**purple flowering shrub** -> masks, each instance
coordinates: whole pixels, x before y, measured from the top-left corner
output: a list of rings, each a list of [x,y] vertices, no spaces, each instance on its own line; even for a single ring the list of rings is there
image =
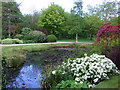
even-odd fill
[[[39,29],[37,30],[43,33],[47,36],[48,35],[48,31],[47,31],[43,29]]]

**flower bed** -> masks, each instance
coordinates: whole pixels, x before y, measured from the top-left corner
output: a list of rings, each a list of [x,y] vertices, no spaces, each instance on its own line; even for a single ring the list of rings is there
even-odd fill
[[[81,85],[86,82],[86,85],[89,87],[93,87],[101,81],[107,79],[109,79],[111,75],[120,74],[119,70],[118,69],[114,63],[109,59],[104,56],[105,55],[92,54],[91,56],[87,56],[87,54],[85,54],[85,57],[73,59],[68,59],[68,61],[67,62],[63,62],[63,64],[57,68],[55,70],[51,72],[52,75],[50,76],[54,75],[54,77],[55,77],[59,76],[60,74],[66,77],[69,75],[71,75],[72,76],[74,81],[75,81],[75,84],[81,84]],[[57,83],[58,85],[56,86],[58,86],[62,83]],[[84,84],[83,87],[80,88],[84,88]],[[70,87],[69,85],[68,87]],[[61,87],[57,87],[59,88]],[[64,88],[66,88],[65,86]],[[58,74],[59,72],[59,75]]]

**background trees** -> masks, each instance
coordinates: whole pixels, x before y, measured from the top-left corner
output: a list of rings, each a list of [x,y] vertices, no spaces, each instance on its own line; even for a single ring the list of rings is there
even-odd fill
[[[3,9],[2,12],[2,23],[3,33],[2,37],[5,38],[9,38],[7,37],[13,38],[17,35],[18,36],[22,36],[19,34],[22,34],[22,29],[25,28],[30,28],[32,32],[33,31],[38,30],[38,31],[43,30],[44,32],[48,31],[47,35],[49,34],[53,34],[59,39],[75,39],[75,35],[77,40],[77,38],[88,38],[93,39],[93,37],[96,37],[96,34],[100,28],[100,26],[104,24],[105,22],[109,22],[113,24],[114,25],[118,24],[120,20],[119,19],[117,15],[117,12],[119,15],[119,11],[117,11],[117,5],[118,3],[114,1],[112,2],[108,2],[105,0],[101,5],[97,5],[96,7],[89,6],[88,9],[88,13],[84,13],[82,9],[83,9],[82,0],[76,0],[74,3],[74,7],[70,7],[72,8],[70,13],[64,11],[64,9],[60,6],[53,3],[47,8],[40,11],[34,11],[34,13],[32,14],[22,15],[22,14],[19,9],[19,4],[18,4],[15,2],[3,2],[2,9]],[[27,30],[26,31],[27,33]]]
[[[3,31],[2,29],[3,35],[2,34],[3,38],[11,37],[12,36],[14,31],[16,28],[17,24],[22,22],[22,14],[19,9],[18,7],[19,5],[15,2],[2,2],[2,27]]]
[[[82,2],[83,1],[79,0],[74,3],[75,5],[71,11],[71,13],[74,15],[71,15],[72,17],[71,16],[72,20],[71,18],[72,23],[72,27],[69,32],[71,34],[76,34],[76,43],[78,39],[78,34],[80,34],[82,32],[83,28],[83,22],[84,24],[82,16],[83,14],[82,7],[83,9]]]

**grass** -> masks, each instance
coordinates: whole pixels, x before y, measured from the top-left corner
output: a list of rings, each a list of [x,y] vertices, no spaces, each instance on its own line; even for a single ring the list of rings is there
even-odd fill
[[[99,83],[99,84],[94,87],[97,88],[120,88],[120,75],[116,75],[112,77],[108,80],[103,81]]]
[[[7,62],[6,60],[7,64],[7,66],[10,67],[14,66],[14,64],[15,66],[17,62],[19,63],[17,64],[21,64],[24,63],[23,57],[24,59],[25,57],[28,52],[37,51],[49,49],[49,45],[33,45],[35,46],[31,45],[26,45],[24,46],[17,46],[3,47],[2,50],[2,56],[7,58]],[[20,61],[17,60],[22,60]],[[20,65],[17,65],[17,67],[18,66]]]
[[[72,43],[63,43],[61,44],[51,44],[47,45],[49,44],[45,45],[47,44],[43,45],[45,44],[39,45],[29,45],[19,46],[15,46],[3,47],[2,50],[2,56],[7,58],[7,62],[6,60],[7,64],[7,66],[10,67],[15,66],[13,67],[17,66],[15,65],[20,66],[16,64],[20,64],[24,63],[24,58],[25,58],[27,53],[30,52],[38,52],[42,50],[46,50],[53,46],[74,46],[74,44]],[[76,45],[80,45],[82,44],[78,44]]]
[[[78,42],[92,42],[94,41],[87,38],[80,38],[79,37]],[[60,39],[62,40],[58,40],[56,41],[63,42],[76,42],[76,40],[74,39]]]

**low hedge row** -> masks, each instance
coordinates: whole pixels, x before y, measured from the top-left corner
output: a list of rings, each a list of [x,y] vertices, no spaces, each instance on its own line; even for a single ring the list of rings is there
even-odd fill
[[[8,39],[4,39],[0,42],[3,44],[23,44],[23,41],[18,39],[12,39],[6,38]]]

